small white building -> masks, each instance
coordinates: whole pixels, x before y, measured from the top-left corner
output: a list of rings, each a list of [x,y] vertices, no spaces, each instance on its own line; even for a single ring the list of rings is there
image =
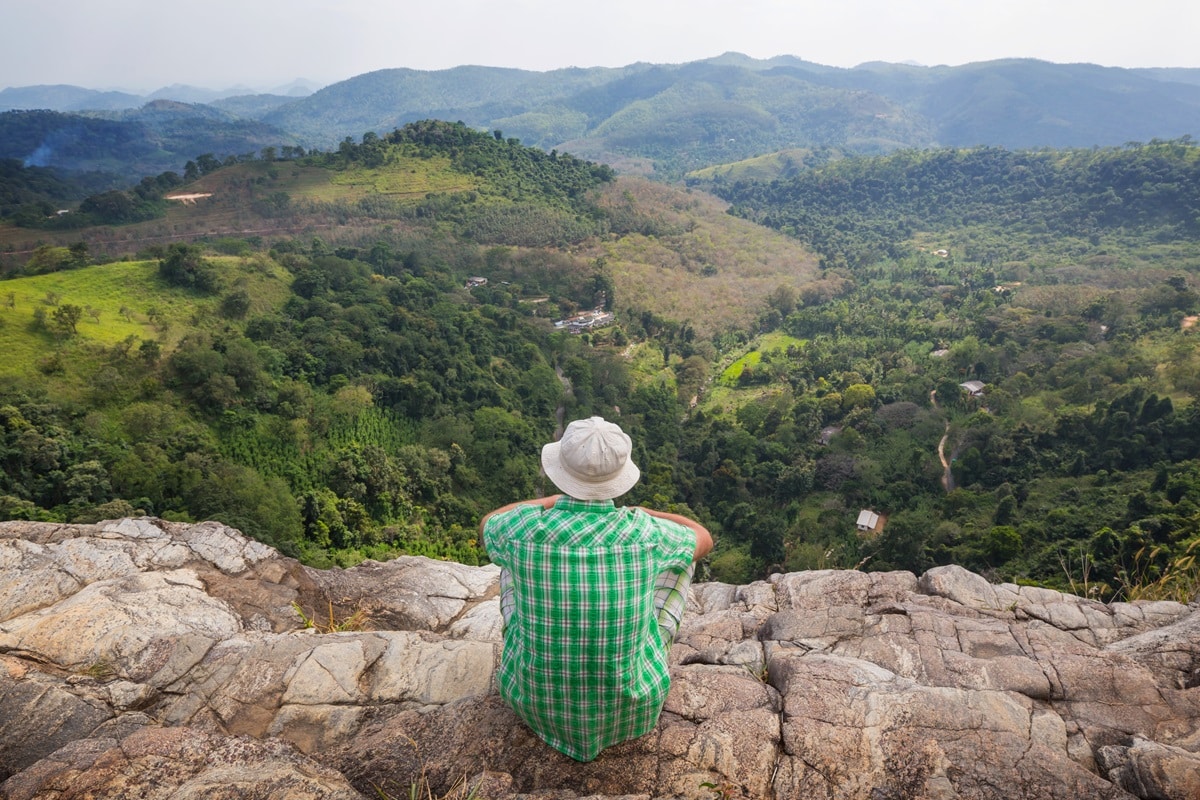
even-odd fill
[[[859,532],[872,532],[877,533],[882,532],[883,528],[886,523],[886,517],[868,509],[862,509],[857,517],[856,528]]]
[[[958,384],[963,389],[972,397],[978,398],[983,396],[984,390],[986,385],[981,381],[973,380]]]
[[[579,334],[597,328],[607,327],[615,322],[615,315],[610,312],[605,312],[601,307],[563,320],[554,321],[555,329],[565,329],[574,334]]]

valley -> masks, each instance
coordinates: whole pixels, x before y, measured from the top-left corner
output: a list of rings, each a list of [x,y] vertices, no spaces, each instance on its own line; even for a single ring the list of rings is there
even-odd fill
[[[1188,138],[1105,148],[1019,151],[991,147],[913,150],[869,157],[800,153],[692,174],[685,185],[649,180],[463,125],[426,121],[340,143],[336,151],[271,150],[260,157],[198,158],[184,172],[86,198],[63,222],[0,226],[0,341],[9,357],[0,372],[5,425],[0,515],[75,522],[139,513],[180,520],[218,519],[318,566],[413,553],[478,563],[474,524],[485,509],[546,490],[535,456],[563,417],[608,415],[630,432],[645,477],[626,500],[698,516],[719,538],[702,578],[742,584],[774,571],[837,568],[920,571],[953,562],[996,579],[1073,591],[1085,581],[1097,598],[1194,596],[1200,474],[1200,351],[1187,320],[1197,315],[1197,149]],[[554,329],[553,322],[596,307],[614,314],[615,324],[577,334]],[[864,511],[884,521],[869,531],[855,527]],[[95,225],[114,212],[146,218]]]

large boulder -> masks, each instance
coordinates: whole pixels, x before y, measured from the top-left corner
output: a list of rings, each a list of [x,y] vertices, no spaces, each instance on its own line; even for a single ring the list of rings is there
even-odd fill
[[[127,519],[88,525],[0,522],[0,796],[9,798],[136,797],[284,797],[435,796],[490,798],[901,798],[1196,798],[1200,788],[1200,612],[1169,601],[1107,604],[1043,589],[993,584],[959,567],[940,567],[922,575],[827,570],[780,575],[745,586],[695,584],[672,656],[672,687],[657,728],[645,737],[612,747],[588,764],[577,763],[540,742],[498,697],[493,678],[502,648],[497,570],[408,557],[341,570],[312,570],[222,525]]]

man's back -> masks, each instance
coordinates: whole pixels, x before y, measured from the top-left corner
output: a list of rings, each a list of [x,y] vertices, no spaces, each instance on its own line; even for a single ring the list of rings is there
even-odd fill
[[[505,647],[498,679],[501,695],[546,742],[575,759],[589,761],[604,747],[647,733],[655,725],[669,686],[667,655],[671,641],[659,631],[655,595],[664,574],[674,576],[686,592],[686,577],[698,544],[696,534],[682,524],[655,518],[640,509],[616,508],[610,500],[585,501],[562,497],[551,508],[524,504],[488,519],[482,533],[492,560],[503,568],[513,603],[506,613]]]

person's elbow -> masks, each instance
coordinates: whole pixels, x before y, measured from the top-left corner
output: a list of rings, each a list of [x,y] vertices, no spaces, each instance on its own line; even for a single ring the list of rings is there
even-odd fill
[[[695,529],[696,537],[696,547],[694,557],[694,561],[698,561],[705,557],[712,549],[713,545],[713,540],[709,531],[702,526],[697,525]]]

